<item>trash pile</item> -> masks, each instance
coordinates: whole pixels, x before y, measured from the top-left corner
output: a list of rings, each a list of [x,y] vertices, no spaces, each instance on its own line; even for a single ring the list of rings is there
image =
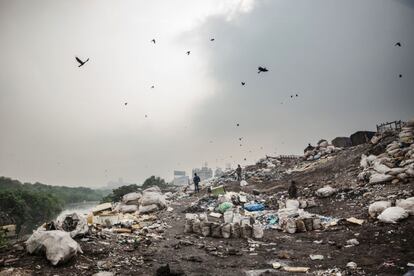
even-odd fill
[[[132,243],[151,238],[156,239],[162,239],[161,235],[168,226],[167,224],[159,220],[155,214],[149,214],[167,208],[166,197],[157,186],[145,189],[142,193],[136,192],[130,193],[123,196],[122,201],[114,204],[110,203],[104,203],[96,206],[88,216],[75,213],[63,216],[54,221],[44,224],[37,229],[26,242],[26,249],[29,254],[45,254],[47,259],[54,265],[61,264],[69,260],[82,251],[81,246],[73,239],[78,238],[84,238],[88,236],[95,236],[99,237],[103,236],[120,234],[124,237],[131,236]]]
[[[392,201],[378,201],[373,203],[369,206],[368,210],[370,217],[375,218],[385,223],[396,223],[404,219],[408,218],[409,215],[414,215],[414,196],[406,199],[397,200],[395,206],[392,206]]]
[[[186,209],[186,220],[184,230],[185,233],[195,233],[206,237],[209,236],[217,238],[253,238],[258,239],[262,238],[266,229],[275,229],[292,234],[298,232],[305,232],[315,230],[319,230],[336,224],[340,220],[310,213],[303,209],[317,206],[315,199],[311,198],[278,200],[273,196],[247,194],[243,192],[238,193],[232,192],[227,192],[217,196],[206,196],[193,203],[191,206]],[[336,191],[328,186],[321,189],[329,190],[324,195],[332,193]]]
[[[385,152],[378,155],[372,155],[367,156],[363,154],[361,157],[360,166],[364,169],[358,176],[359,181],[366,181],[373,184],[388,182],[395,184],[408,181],[408,179],[414,177],[414,119],[407,122],[405,125],[395,138],[389,141],[390,135],[389,133],[378,133],[372,138],[371,143],[375,145],[385,142],[386,144]]]
[[[336,147],[333,145],[328,143],[328,141],[324,139],[322,139],[318,142],[316,147],[310,147],[306,148],[303,158],[308,161],[318,160],[319,159],[330,154],[335,153],[342,150],[342,148]]]

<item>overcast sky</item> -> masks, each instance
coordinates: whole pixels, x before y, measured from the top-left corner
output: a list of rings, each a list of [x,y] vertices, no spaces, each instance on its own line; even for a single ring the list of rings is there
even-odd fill
[[[130,183],[141,183],[147,176],[156,175],[171,180],[174,168],[189,171],[207,162],[213,168],[230,163],[250,164],[266,154],[300,154],[308,142],[314,143],[321,138],[330,140],[338,136],[348,136],[358,130],[374,130],[377,123],[414,117],[414,1],[392,0],[230,0],[74,1],[42,0],[34,1],[0,0],[0,174],[25,181],[58,185],[99,187],[119,177]],[[74,56],[90,61],[79,68]],[[257,66],[266,66],[270,72],[257,74]],[[400,40],[402,47],[393,46]],[[156,44],[150,42],[154,37]]]

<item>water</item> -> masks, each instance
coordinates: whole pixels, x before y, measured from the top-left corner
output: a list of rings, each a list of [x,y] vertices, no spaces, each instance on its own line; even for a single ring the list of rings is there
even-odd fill
[[[58,219],[61,218],[69,214],[76,213],[81,214],[85,214],[85,215],[91,212],[94,207],[100,203],[96,201],[91,201],[93,202],[88,202],[72,203],[65,206],[63,211],[56,216],[56,220],[60,220]]]

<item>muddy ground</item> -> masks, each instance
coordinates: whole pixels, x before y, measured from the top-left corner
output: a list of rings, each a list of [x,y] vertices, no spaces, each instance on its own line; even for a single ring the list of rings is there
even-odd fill
[[[88,241],[79,241],[84,252],[66,264],[53,267],[44,257],[26,254],[20,243],[0,251],[0,261],[17,259],[5,265],[3,269],[15,268],[11,275],[85,275],[91,275],[100,271],[110,271],[118,275],[155,275],[159,268],[168,263],[173,274],[180,275],[246,275],[246,271],[252,271],[272,268],[272,263],[278,262],[291,266],[303,266],[310,267],[309,275],[336,275],[329,273],[335,268],[344,275],[402,275],[409,270],[407,263],[414,263],[414,220],[413,216],[397,224],[385,224],[369,218],[367,209],[370,202],[380,199],[406,198],[413,195],[413,181],[396,185],[386,184],[371,186],[356,180],[360,155],[367,150],[366,145],[345,150],[327,161],[320,162],[312,169],[285,175],[281,180],[250,184],[242,189],[246,191],[258,190],[265,194],[284,194],[290,179],[295,179],[299,184],[300,195],[304,197],[313,195],[315,190],[327,184],[341,190],[335,196],[323,199],[317,199],[318,206],[306,210],[313,213],[346,219],[352,216],[366,221],[361,225],[353,224],[343,220],[336,225],[325,230],[291,234],[275,230],[266,230],[264,238],[259,241],[236,239],[220,239],[208,237],[204,238],[194,234],[184,234],[185,208],[204,193],[176,201],[169,205],[175,209],[171,212],[163,211],[158,213],[159,220],[166,222],[170,227],[160,234],[162,239],[149,238],[131,243],[131,238],[119,234],[106,237],[96,234],[91,235]],[[256,275],[304,275],[278,270]],[[361,244],[351,247],[346,247],[346,241],[355,237]],[[240,190],[240,186],[236,182],[227,184],[227,190]],[[357,270],[346,269],[346,264],[352,261],[359,265]],[[324,260],[310,260],[309,254],[320,254],[324,256]]]

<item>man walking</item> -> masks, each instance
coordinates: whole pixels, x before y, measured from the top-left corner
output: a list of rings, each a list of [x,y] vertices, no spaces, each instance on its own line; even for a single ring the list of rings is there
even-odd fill
[[[195,187],[195,193],[198,193],[199,191],[199,184],[201,180],[199,176],[195,173],[194,176],[193,180]]]
[[[239,164],[236,170],[237,177],[237,181],[241,181],[242,179],[241,175],[242,173],[242,169],[240,165],[241,164]]]

